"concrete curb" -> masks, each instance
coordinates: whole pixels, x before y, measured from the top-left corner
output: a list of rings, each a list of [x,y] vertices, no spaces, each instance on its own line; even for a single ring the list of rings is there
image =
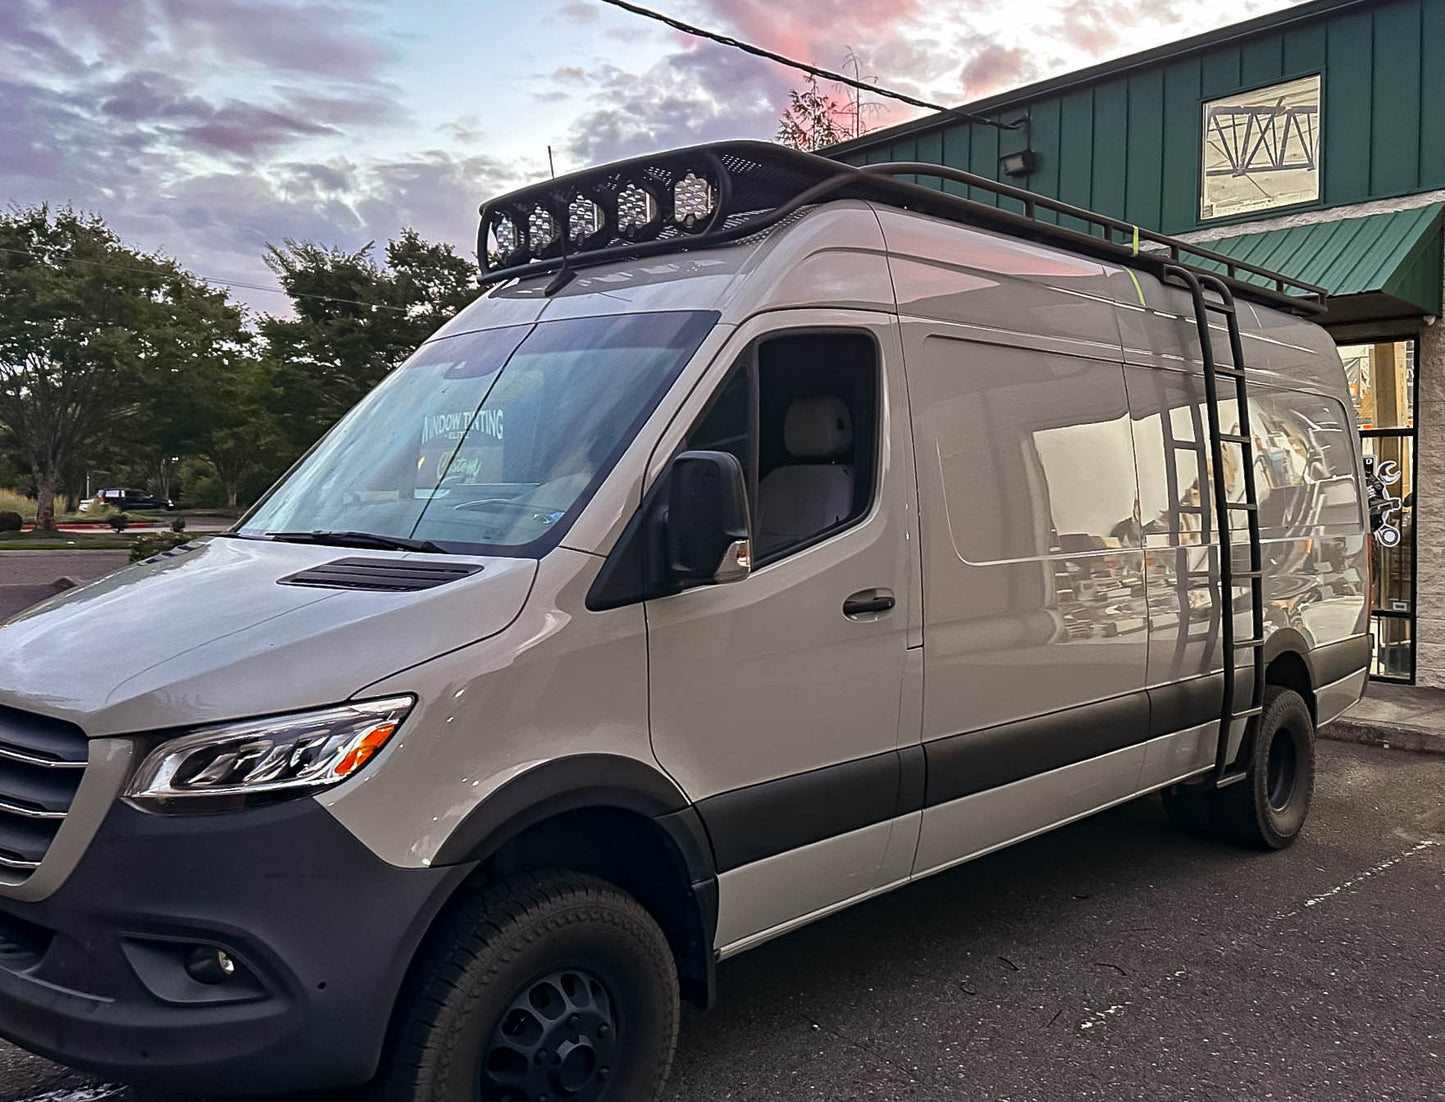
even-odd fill
[[[1320,738],[1375,746],[1385,748],[1445,755],[1445,731],[1424,727],[1400,724],[1383,724],[1353,718],[1347,715],[1328,723],[1317,732]]]

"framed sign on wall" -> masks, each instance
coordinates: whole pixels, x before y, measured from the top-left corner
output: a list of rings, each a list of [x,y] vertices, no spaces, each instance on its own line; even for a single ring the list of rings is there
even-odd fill
[[[1317,201],[1320,197],[1321,109],[1321,77],[1317,74],[1261,88],[1237,93],[1204,102],[1201,159],[1201,221]]]

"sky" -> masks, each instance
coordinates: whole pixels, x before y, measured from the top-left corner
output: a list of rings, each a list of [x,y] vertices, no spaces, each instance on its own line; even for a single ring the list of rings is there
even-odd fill
[[[170,255],[201,276],[257,285],[232,291],[253,309],[285,313],[287,304],[262,260],[266,244],[289,238],[352,249],[390,239],[405,225],[474,256],[477,206],[483,199],[546,176],[550,144],[558,174],[621,157],[721,138],[772,138],[789,91],[803,75],[590,0],[0,0],[0,204],[70,206],[99,214],[130,244]],[[953,105],[1290,6],[1291,0],[652,0],[650,7],[827,68],[842,68],[851,52],[864,76],[928,100]],[[864,122],[875,129],[918,116],[916,109],[876,99]]]

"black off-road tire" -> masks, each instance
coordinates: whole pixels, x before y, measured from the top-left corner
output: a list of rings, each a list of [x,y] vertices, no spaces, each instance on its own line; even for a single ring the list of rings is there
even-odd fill
[[[679,1021],[679,998],[675,965],[666,937],[646,910],[632,897],[600,879],[574,872],[526,874],[478,889],[452,903],[426,940],[400,997],[373,1096],[381,1102],[537,1102],[544,1094],[550,1102],[654,1102],[660,1095],[672,1066]]]
[[[1289,689],[1269,685],[1265,692],[1263,713],[1258,718],[1246,779],[1218,791],[1215,818],[1222,832],[1243,844],[1265,850],[1279,850],[1291,845],[1302,831],[1312,800],[1315,781],[1315,737],[1313,721],[1308,705],[1299,694]]]
[[[1302,831],[1313,796],[1315,777],[1315,731],[1308,705],[1297,692],[1277,686],[1266,686],[1263,713],[1257,718],[1245,778],[1216,791],[1210,784],[1176,786],[1163,794],[1166,810],[1176,824],[1191,831],[1223,838],[1262,850],[1279,850],[1291,845]]]

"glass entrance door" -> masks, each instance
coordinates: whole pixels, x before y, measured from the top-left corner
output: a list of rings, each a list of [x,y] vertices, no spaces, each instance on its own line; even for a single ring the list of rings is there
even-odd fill
[[[1347,373],[1367,461],[1371,461],[1401,505],[1387,519],[1386,528],[1372,542],[1372,630],[1375,640],[1370,674],[1377,679],[1410,682],[1414,681],[1415,559],[1415,444],[1416,342],[1412,339],[1341,346],[1340,351]]]

